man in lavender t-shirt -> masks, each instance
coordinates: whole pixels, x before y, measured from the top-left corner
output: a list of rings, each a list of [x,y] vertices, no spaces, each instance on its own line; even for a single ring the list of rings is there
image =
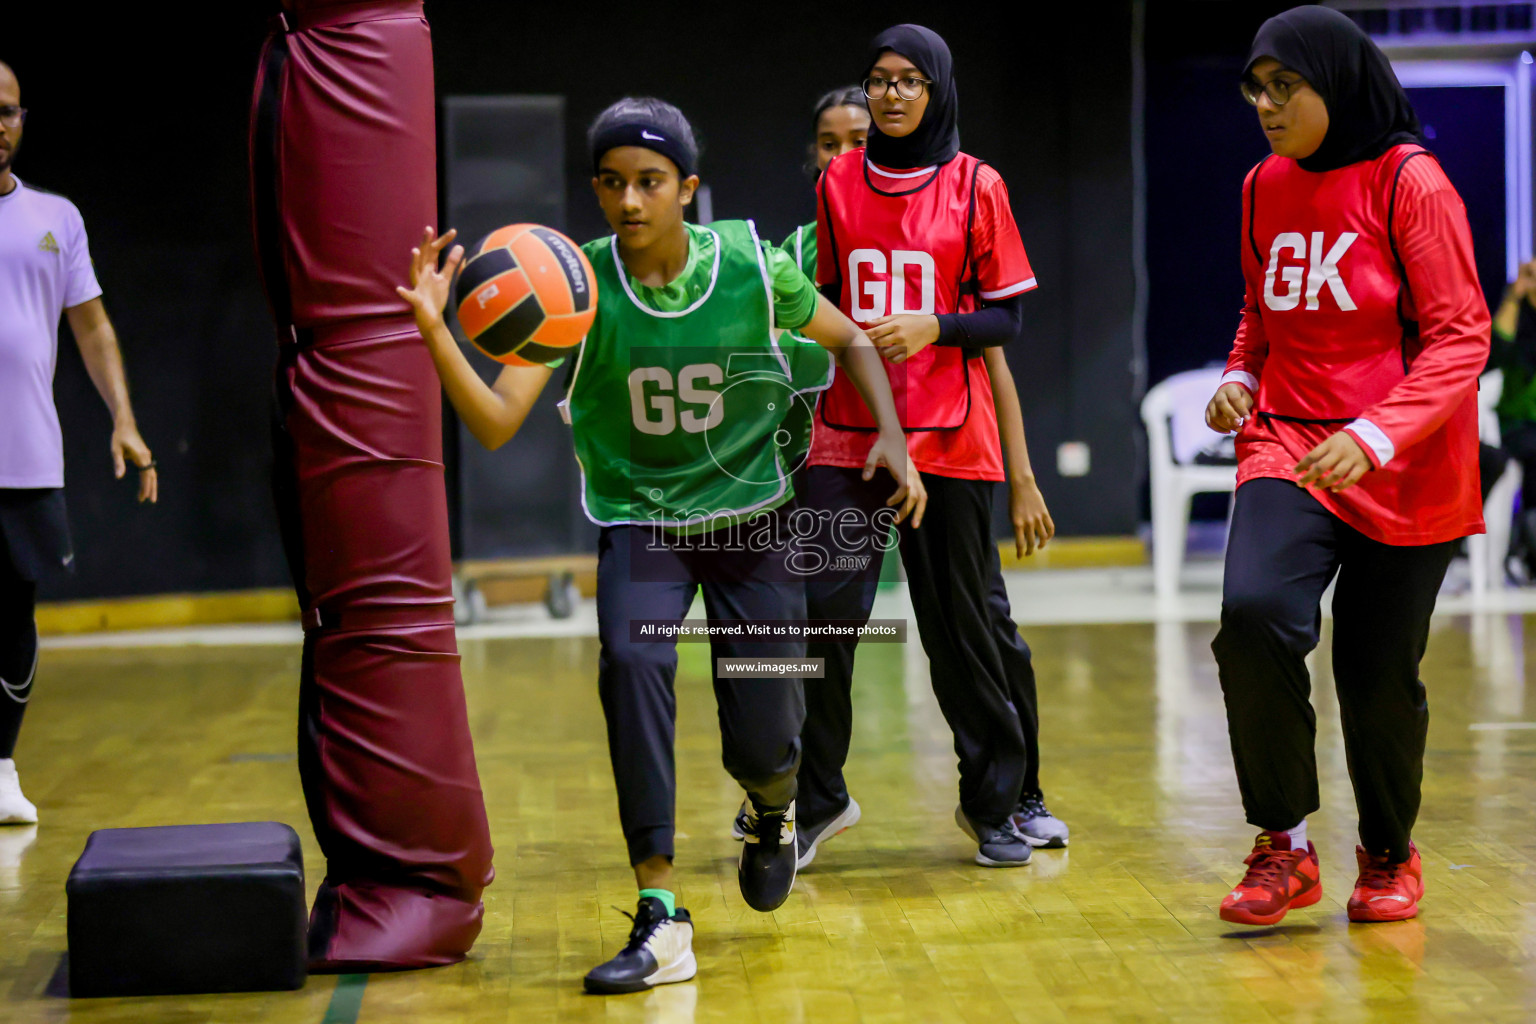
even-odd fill
[[[53,397],[59,319],[66,315],[90,376],[112,414],[111,456],[117,477],[122,478],[130,461],[138,471],[138,500],[157,500],[155,462],[136,426],[116,335],[103,306],[80,213],[67,199],[24,184],[11,173],[26,114],[20,103],[20,86],[11,68],[0,62],[0,825],[36,822],[36,808],[22,793],[12,756],[36,670],[38,645],[35,618],[36,583],[50,573],[70,570],[73,558],[65,514],[62,436]]]

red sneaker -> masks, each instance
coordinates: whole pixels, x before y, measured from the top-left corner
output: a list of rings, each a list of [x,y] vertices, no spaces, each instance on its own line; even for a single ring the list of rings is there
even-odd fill
[[[1356,850],[1359,873],[1356,886],[1347,904],[1348,919],[1355,922],[1399,921],[1415,917],[1418,911],[1418,902],[1424,891],[1420,855],[1410,842],[1410,857],[1406,862],[1391,864],[1385,858],[1370,855],[1360,846]]]
[[[1315,847],[1309,842],[1306,851],[1292,850],[1288,833],[1264,831],[1258,835],[1253,851],[1245,861],[1249,868],[1240,884],[1222,900],[1219,915],[1222,920],[1235,923],[1264,926],[1278,923],[1290,909],[1311,906],[1321,899],[1320,869]]]

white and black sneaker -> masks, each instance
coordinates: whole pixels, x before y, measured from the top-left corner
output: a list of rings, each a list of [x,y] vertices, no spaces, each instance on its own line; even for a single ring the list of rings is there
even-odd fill
[[[821,843],[843,832],[859,822],[861,815],[861,809],[855,800],[850,796],[848,804],[837,814],[825,823],[817,825],[808,824],[797,827],[797,870],[803,870],[812,862]]]
[[[1066,824],[1051,814],[1045,805],[1041,793],[1023,798],[1011,818],[1013,826],[1033,848],[1065,848],[1069,843],[1069,830]]]
[[[669,917],[660,898],[646,897],[639,900],[637,911],[632,917],[633,925],[625,948],[612,959],[591,970],[584,978],[585,991],[596,994],[616,994],[643,991],[661,984],[687,981],[695,976],[697,968],[691,945],[693,927],[688,912],[680,907]]]
[[[797,870],[797,845],[795,823],[795,805],[792,800],[786,809],[770,812],[760,812],[753,806],[749,806],[747,826],[738,866],[738,880],[743,897],[749,906],[761,912],[769,912],[783,904],[792,889]]]
[[[955,816],[956,823],[966,835],[978,844],[978,851],[974,859],[977,864],[989,867],[1014,867],[1029,864],[1032,853],[1032,847],[1023,836],[1013,829],[1011,823],[996,829],[977,826],[961,808],[957,806]]]

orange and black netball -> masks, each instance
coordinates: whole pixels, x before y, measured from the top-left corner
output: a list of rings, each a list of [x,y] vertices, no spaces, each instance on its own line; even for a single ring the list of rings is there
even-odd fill
[[[516,224],[496,229],[473,246],[459,274],[455,290],[457,317],[466,337],[486,355],[507,365],[524,366],[548,364],[568,354],[583,340],[596,314],[596,288],[592,268],[584,253],[572,240],[555,230],[537,224]]]

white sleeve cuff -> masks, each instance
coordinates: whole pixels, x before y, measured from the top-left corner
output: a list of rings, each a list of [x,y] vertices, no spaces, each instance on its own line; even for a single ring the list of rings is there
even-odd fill
[[[1233,382],[1243,384],[1251,392],[1256,394],[1259,385],[1258,380],[1255,376],[1245,371],[1229,371],[1221,378],[1220,385]]]
[[[1018,295],[1033,289],[1038,285],[1035,276],[1024,280],[995,290],[979,292],[979,297],[985,301],[996,301]]]
[[[1357,439],[1367,444],[1376,458],[1378,467],[1385,467],[1395,455],[1395,446],[1383,431],[1374,423],[1361,417],[1348,424],[1345,429],[1353,432]]]

